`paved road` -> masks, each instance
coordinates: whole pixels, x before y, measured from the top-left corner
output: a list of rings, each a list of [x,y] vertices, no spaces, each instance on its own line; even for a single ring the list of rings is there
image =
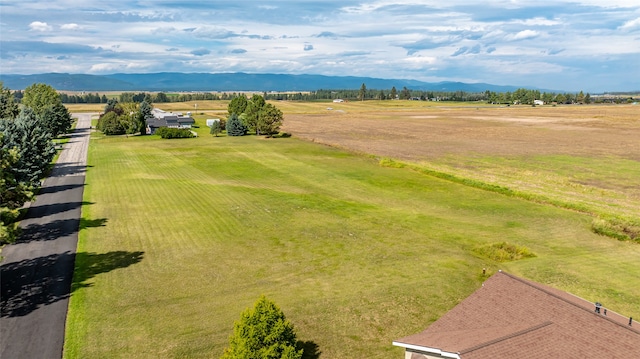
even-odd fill
[[[65,324],[74,266],[81,212],[90,126],[91,114],[78,114],[78,124],[70,140],[65,146],[50,176],[46,179],[40,192],[21,223],[23,234],[17,243],[5,247],[1,252],[4,259],[0,265],[1,306],[0,325],[0,359],[62,358]]]

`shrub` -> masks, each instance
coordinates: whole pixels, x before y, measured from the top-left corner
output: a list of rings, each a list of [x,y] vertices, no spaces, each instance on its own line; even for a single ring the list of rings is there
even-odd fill
[[[190,138],[194,137],[193,133],[188,129],[171,128],[167,127],[160,127],[154,133],[164,139],[183,138]]]
[[[240,320],[234,324],[234,333],[230,338],[230,344],[223,354],[222,359],[249,359],[253,358],[276,359],[300,359],[303,354],[303,349],[298,349],[295,331],[293,326],[285,317],[281,309],[273,302],[263,296],[255,303],[254,308],[250,308],[243,312]]]

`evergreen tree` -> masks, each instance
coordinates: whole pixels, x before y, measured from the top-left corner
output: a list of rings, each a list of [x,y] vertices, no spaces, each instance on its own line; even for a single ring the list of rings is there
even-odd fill
[[[240,119],[236,113],[232,113],[229,117],[226,124],[226,131],[229,136],[242,136],[246,134],[247,130],[241,119]]]
[[[301,359],[303,352],[302,348],[298,351],[295,331],[293,326],[285,317],[283,312],[277,307],[275,303],[262,296],[255,304],[253,309],[248,309],[242,313],[241,319],[234,324],[234,332],[230,339],[230,344],[223,354],[222,359]]]
[[[3,82],[0,81],[0,119],[4,118],[13,119],[19,114],[19,109],[18,105],[15,101],[15,97],[11,92],[9,88],[4,87]]]
[[[15,241],[19,230],[16,222],[19,216],[19,208],[27,201],[32,198],[33,192],[28,184],[16,180],[14,171],[19,159],[18,149],[14,147],[10,148],[6,143],[4,139],[4,133],[0,132],[0,246],[7,243],[11,243]]]
[[[45,175],[54,156],[56,151],[49,132],[41,126],[40,122],[31,108],[25,107],[15,120],[0,120],[0,130],[4,135],[4,141],[3,146],[8,149],[17,148],[19,159],[15,166],[11,168],[16,180],[17,181],[26,183],[36,188],[39,186],[39,182]]]
[[[365,83],[362,83],[361,87],[358,94],[358,99],[362,100],[363,102],[366,96],[367,89]]]
[[[146,135],[146,121],[153,118],[154,116],[152,112],[152,107],[149,102],[145,101],[141,102],[140,105],[137,118],[138,132],[142,135]]]
[[[393,101],[394,100],[397,98],[397,91],[395,87],[396,86],[393,86],[390,93],[390,97]]]

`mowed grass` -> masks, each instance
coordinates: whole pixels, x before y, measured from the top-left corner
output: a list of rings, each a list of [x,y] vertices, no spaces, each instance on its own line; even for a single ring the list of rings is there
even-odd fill
[[[317,345],[322,358],[400,358],[402,350],[391,345],[392,340],[419,332],[482,285],[482,267],[492,273],[500,269],[564,289],[626,315],[640,318],[640,245],[595,235],[590,230],[591,216],[529,202],[459,185],[405,169],[381,167],[375,159],[292,138],[282,139],[211,137],[201,122],[200,137],[186,140],[162,140],[155,136],[106,138],[96,135],[91,139],[78,256],[66,332],[64,358],[218,358],[226,347],[235,319],[263,293],[276,302],[296,327],[299,340]],[[478,254],[477,247],[506,242],[530,250],[536,257],[499,264]]]

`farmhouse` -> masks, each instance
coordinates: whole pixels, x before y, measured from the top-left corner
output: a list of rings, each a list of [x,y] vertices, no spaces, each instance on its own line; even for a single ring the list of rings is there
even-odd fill
[[[154,134],[157,129],[161,127],[180,128],[191,128],[195,121],[190,115],[186,116],[183,116],[182,113],[177,113],[167,112],[160,109],[155,108],[151,111],[154,117],[146,120],[147,127],[146,128],[147,134]]]
[[[405,348],[405,359],[455,358],[460,359],[515,358],[640,358],[640,323],[608,310],[601,303],[593,303],[568,293],[499,271],[485,282],[482,287],[422,332],[396,340],[393,345]]]
[[[544,105],[544,101],[540,100],[534,100],[534,105],[538,106],[538,105],[542,106],[540,105]]]

